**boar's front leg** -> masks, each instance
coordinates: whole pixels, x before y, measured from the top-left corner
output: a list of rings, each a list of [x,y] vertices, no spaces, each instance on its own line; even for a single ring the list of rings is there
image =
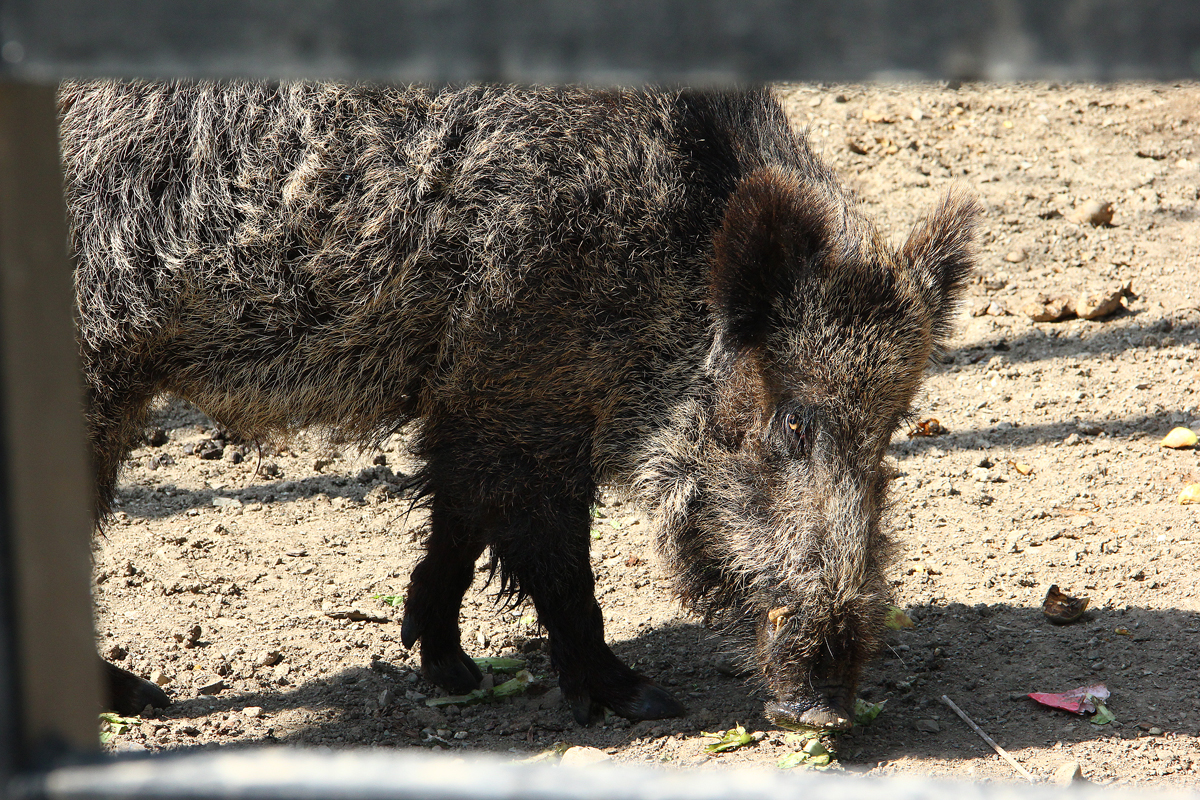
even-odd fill
[[[559,672],[560,685],[577,721],[585,725],[602,714],[605,707],[630,720],[655,719],[684,715],[685,709],[670,693],[626,666],[604,642],[602,613],[594,596],[594,578],[589,559],[591,493],[547,487],[527,498],[526,508],[510,510],[489,537],[504,575],[534,602],[540,622],[548,632],[552,666]]]
[[[451,509],[444,495],[435,492],[430,515],[430,534],[426,546],[426,555],[414,569],[406,601],[401,636],[404,645],[410,648],[420,638],[422,670],[429,680],[453,693],[465,693],[478,688],[482,679],[482,672],[461,647],[458,618],[462,599],[474,577],[474,566],[485,545],[477,527]]]

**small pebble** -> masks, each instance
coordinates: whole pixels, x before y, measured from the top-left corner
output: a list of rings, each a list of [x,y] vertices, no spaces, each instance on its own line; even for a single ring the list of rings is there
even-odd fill
[[[1010,263],[1020,263],[1025,261],[1028,256],[1027,251],[1023,248],[1018,248],[1009,252],[1004,255],[1004,260]]]
[[[1075,313],[1081,318],[1089,320],[1099,319],[1111,315],[1123,307],[1121,301],[1124,294],[1123,288],[1119,286],[1115,286],[1096,292],[1084,292],[1080,294],[1075,304]]]
[[[537,707],[541,709],[550,710],[555,709],[563,704],[563,695],[560,687],[553,687],[540,697],[537,702]]]
[[[1069,220],[1078,224],[1089,224],[1095,226],[1104,226],[1111,225],[1114,213],[1113,205],[1109,202],[1092,199],[1086,201],[1067,216]]]
[[[174,637],[177,642],[182,643],[185,648],[189,648],[194,647],[199,640],[202,634],[201,626],[197,624],[191,627],[187,632],[174,634]]]
[[[203,441],[196,446],[196,453],[202,460],[218,460],[224,455],[224,446],[218,441],[209,439]]]
[[[1180,427],[1175,427],[1161,440],[1161,446],[1166,448],[1177,449],[1190,448],[1196,446],[1198,439],[1197,434],[1188,428]]]
[[[266,650],[260,652],[256,659],[256,663],[261,666],[269,667],[279,663],[282,658],[281,653],[277,650]]]
[[[242,712],[246,717],[254,719],[262,717],[263,711],[262,707],[256,706],[250,706],[243,708]]]
[[[940,724],[935,719],[919,719],[914,722],[914,727],[919,731],[930,733],[936,733],[940,732]]]
[[[1039,294],[1032,300],[1022,306],[1022,312],[1035,322],[1056,322],[1073,316],[1074,312],[1071,299],[1065,296],[1051,298],[1043,294]]]
[[[150,681],[161,687],[171,683],[171,678],[169,677],[161,671],[156,670],[150,674]]]
[[[197,692],[201,694],[218,694],[226,688],[225,683],[223,679],[210,676],[202,676],[197,680],[196,687]]]

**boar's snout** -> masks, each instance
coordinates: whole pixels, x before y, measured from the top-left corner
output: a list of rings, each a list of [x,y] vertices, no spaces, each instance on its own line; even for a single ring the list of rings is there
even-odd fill
[[[774,724],[787,728],[815,728],[836,731],[848,730],[853,724],[853,707],[856,684],[836,679],[826,682],[819,681],[814,674],[814,680],[802,684],[783,694],[781,698],[766,704],[764,713]]]
[[[875,606],[871,603],[843,609],[831,616],[814,617],[809,609],[777,606],[768,610],[759,630],[760,656],[765,682],[777,698],[765,706],[765,716],[777,725],[788,728],[807,727],[835,731],[847,730],[853,725],[855,697],[862,667],[873,654],[875,646],[871,625],[874,614],[862,605]]]

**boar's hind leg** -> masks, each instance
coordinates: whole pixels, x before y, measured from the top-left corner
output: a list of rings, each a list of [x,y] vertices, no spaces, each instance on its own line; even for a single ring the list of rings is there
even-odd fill
[[[87,431],[95,480],[94,489],[94,512],[97,524],[102,524],[111,512],[120,468],[138,438],[143,432],[147,409],[153,393],[149,387],[140,385],[134,387],[119,384],[115,387],[100,388],[92,384],[87,388]]]
[[[401,635],[404,646],[411,647],[420,638],[422,669],[428,679],[452,693],[465,693],[478,688],[482,679],[482,672],[461,647],[458,619],[462,599],[473,579],[475,562],[483,550],[482,538],[477,528],[448,508],[442,496],[435,494],[431,511],[429,537],[424,558],[414,569],[406,603]]]
[[[560,673],[560,685],[578,723],[586,725],[607,707],[620,716],[635,720],[682,716],[686,710],[670,693],[630,669],[605,645],[602,613],[594,597],[594,576],[589,562],[590,524],[588,500],[567,499],[570,495],[550,491],[529,501],[535,505],[511,517],[490,538],[503,570],[532,601],[549,636],[552,666]]]
[[[97,524],[102,524],[111,511],[121,464],[142,432],[147,408],[153,393],[147,382],[138,382],[128,377],[140,373],[136,368],[130,367],[122,370],[112,369],[96,379],[92,370],[88,372],[90,380],[87,390],[87,432],[94,474],[94,511]],[[123,715],[137,715],[148,706],[161,709],[171,705],[170,699],[160,687],[100,658],[101,668],[107,688],[107,708]],[[92,365],[97,360],[93,357],[87,361]]]

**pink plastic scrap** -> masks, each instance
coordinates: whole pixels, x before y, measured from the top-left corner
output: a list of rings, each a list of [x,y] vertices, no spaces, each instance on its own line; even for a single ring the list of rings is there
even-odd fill
[[[1102,684],[1097,684],[1059,693],[1029,693],[1028,696],[1040,704],[1078,714],[1091,713],[1096,711],[1095,701],[1102,703],[1109,697],[1110,691]]]

